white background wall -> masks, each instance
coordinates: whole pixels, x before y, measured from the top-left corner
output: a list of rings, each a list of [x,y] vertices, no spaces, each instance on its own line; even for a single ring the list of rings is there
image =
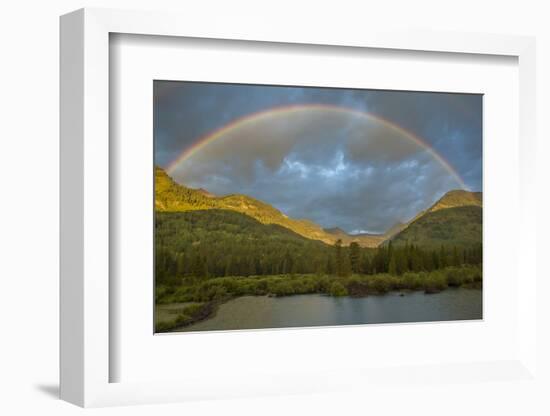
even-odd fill
[[[373,21],[408,27],[430,27],[435,29],[532,35],[538,36],[538,102],[540,215],[548,211],[548,163],[550,130],[545,123],[550,110],[550,13],[544,8],[546,1],[464,0],[458,1],[426,0],[344,1],[226,1],[110,0],[69,1],[5,0],[0,9],[1,52],[0,73],[0,161],[2,198],[0,202],[0,309],[1,334],[0,347],[0,413],[7,415],[42,413],[61,415],[79,413],[81,409],[56,400],[58,377],[58,49],[58,16],[83,6],[175,10],[205,15],[222,14],[229,19],[235,15],[275,19],[284,27],[286,20],[301,22],[307,31],[308,20],[326,21],[327,31],[337,31],[340,25],[368,26]],[[474,414],[527,415],[550,414],[549,405],[544,399],[550,388],[535,390],[528,385],[518,386],[500,383],[481,386],[464,385],[426,386],[396,393],[389,387],[386,394],[373,397],[366,390],[361,397],[341,393],[329,395],[269,398],[195,403],[93,410],[100,414],[240,414],[341,414],[347,412],[371,414]],[[541,347],[550,352],[549,331],[540,330]],[[550,230],[548,218],[541,218],[539,236],[548,235]],[[540,236],[539,243],[542,264],[550,246]],[[543,352],[540,363],[549,375],[548,359]],[[545,282],[537,290],[549,293],[550,285]],[[548,313],[548,306],[541,305],[541,313]],[[544,323],[550,322],[545,314]]]

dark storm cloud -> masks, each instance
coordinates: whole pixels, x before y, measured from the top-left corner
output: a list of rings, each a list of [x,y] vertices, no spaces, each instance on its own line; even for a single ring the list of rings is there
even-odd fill
[[[432,155],[399,132],[379,122],[346,114],[334,114],[312,111],[263,120],[232,131],[196,152],[173,172],[175,179],[189,186],[202,187],[217,194],[244,193],[272,204],[291,217],[311,219],[325,227],[339,226],[347,231],[383,232],[397,221],[406,221],[433,202],[445,192],[459,186],[456,181]],[[439,152],[457,171],[472,190],[481,190],[481,96],[468,95],[255,86],[170,82],[157,82],[155,86],[155,158],[158,165],[166,167],[184,150],[196,143],[199,138],[237,118],[271,108],[291,104],[331,104],[373,113],[414,133]]]

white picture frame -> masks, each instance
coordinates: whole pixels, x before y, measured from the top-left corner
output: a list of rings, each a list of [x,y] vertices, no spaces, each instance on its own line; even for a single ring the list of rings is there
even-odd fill
[[[416,379],[433,379],[436,375],[448,379],[479,382],[472,374],[478,373],[499,375],[515,381],[536,377],[536,250],[529,249],[536,240],[535,193],[535,40],[529,37],[460,33],[402,32],[355,28],[345,32],[331,33],[315,25],[306,34],[298,27],[287,27],[283,30],[275,24],[244,22],[237,27],[221,18],[210,25],[192,15],[95,9],[83,9],[61,17],[61,303],[60,308],[61,330],[60,348],[61,398],[82,407],[181,401],[199,398],[236,397],[268,394],[319,392],[345,389],[352,385],[364,385],[385,382],[410,372],[383,368],[367,373],[343,368],[334,370],[331,377],[320,380],[318,373],[296,374],[289,370],[268,378],[230,383],[231,378],[223,375],[216,381],[202,379],[147,382],[111,382],[110,366],[117,357],[110,348],[110,288],[109,279],[111,263],[109,256],[110,198],[109,115],[109,37],[112,33],[311,45],[330,45],[336,47],[375,48],[459,54],[503,55],[517,58],[519,69],[519,100],[520,174],[519,180],[518,258],[526,277],[521,283],[517,296],[519,343],[517,356],[496,362],[450,363],[415,367]]]

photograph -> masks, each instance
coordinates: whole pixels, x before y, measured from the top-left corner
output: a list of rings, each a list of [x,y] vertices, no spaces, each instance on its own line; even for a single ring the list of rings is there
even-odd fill
[[[154,142],[154,333],[168,333],[475,320],[483,320],[483,94],[440,92],[156,80],[153,84]]]

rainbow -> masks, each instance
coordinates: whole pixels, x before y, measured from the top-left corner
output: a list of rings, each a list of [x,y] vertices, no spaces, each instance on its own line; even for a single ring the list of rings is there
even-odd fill
[[[202,136],[194,145],[184,150],[167,168],[168,174],[172,173],[179,165],[198,151],[219,138],[232,131],[256,122],[261,121],[294,113],[312,111],[323,111],[335,113],[343,113],[373,120],[382,124],[386,127],[395,131],[424,149],[452,176],[462,189],[467,189],[466,185],[458,173],[447,160],[446,160],[432,147],[417,135],[388,120],[376,115],[347,107],[333,105],[319,104],[301,104],[276,107],[243,116],[234,120],[223,126]]]

